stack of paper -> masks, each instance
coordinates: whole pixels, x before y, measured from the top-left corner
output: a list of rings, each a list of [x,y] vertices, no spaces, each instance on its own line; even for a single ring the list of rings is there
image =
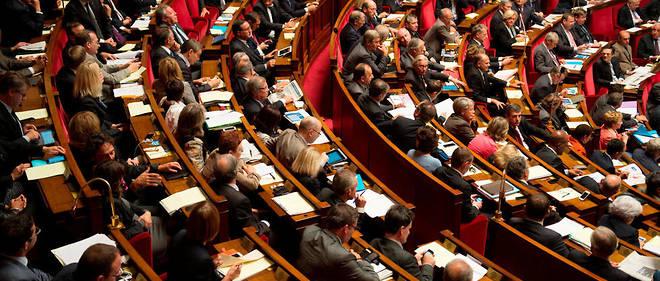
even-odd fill
[[[656,270],[660,269],[660,258],[656,257],[649,257],[640,255],[636,252],[632,252],[620,263],[619,268],[620,270],[637,279],[645,281],[651,281]]]
[[[36,167],[31,167],[26,169],[25,173],[28,180],[36,180],[55,176],[64,175],[67,169],[66,161],[62,161],[64,162],[59,162],[51,164],[44,165]]]
[[[120,81],[121,84],[133,83],[139,80],[146,69],[144,66],[141,66],[138,70],[132,73],[127,77]]]
[[[16,55],[15,58],[19,60],[20,60],[24,58],[26,59],[30,59],[44,55],[47,55],[44,53],[33,53],[31,54]]]
[[[564,64],[562,66],[569,70],[579,71],[581,70],[583,65],[583,61],[581,60],[567,59],[569,60],[565,60]]]
[[[444,266],[456,257],[456,255],[448,250],[440,244],[434,241],[430,243],[422,245],[414,251],[418,254],[423,253],[430,249],[434,253],[435,265],[440,268],[446,267]]]
[[[378,276],[379,280],[392,280],[391,278],[393,274],[392,270],[387,269],[383,263],[370,263],[373,268],[374,272],[376,272]]]
[[[297,192],[292,192],[285,195],[277,196],[278,197],[273,197],[273,201],[279,205],[287,214],[292,216],[307,213],[314,211],[314,207],[310,204]]]
[[[531,26],[531,29],[544,29],[545,27],[545,26],[537,24],[535,24]]]
[[[546,228],[550,229],[558,233],[563,237],[567,237],[572,233],[574,233],[586,227],[566,217],[563,218],[563,219],[556,223],[551,225],[546,226]]]
[[[582,124],[588,125],[590,126],[588,122],[584,121],[576,121],[574,122],[566,122],[568,127],[571,129],[575,129],[577,127]]]
[[[131,27],[133,29],[144,30],[148,30],[149,28],[150,18],[148,17],[144,18],[139,18],[135,20]]]
[[[301,109],[295,111],[291,111],[284,113],[284,118],[285,118],[290,122],[295,125],[298,125],[305,117],[309,117],[310,115],[305,110]]]
[[[126,44],[119,49],[117,50],[120,52],[124,52],[133,50],[137,45],[132,43],[127,43],[129,44]]]
[[[201,103],[220,102],[230,102],[233,95],[233,93],[232,92],[222,91],[206,91],[208,92],[203,92],[199,93]]]
[[[579,180],[580,178],[587,177],[591,177],[595,182],[600,183],[602,179],[606,178],[605,177],[604,175],[598,172],[594,172],[594,173],[581,176],[575,177],[574,180]]]
[[[633,27],[626,30],[626,31],[630,33],[634,33],[642,30],[642,28],[637,27]]]
[[[210,31],[211,35],[215,36],[224,35],[226,32],[228,27],[227,26],[215,25],[210,29]]]
[[[150,147],[146,148],[143,149],[149,159],[154,160],[152,159],[157,159],[169,156],[169,152],[165,151],[163,147],[159,145],[159,146]]]
[[[116,98],[125,97],[123,96],[129,97],[133,96],[134,97],[140,97],[144,95],[145,94],[144,89],[141,85],[137,85],[137,86],[126,87],[122,87],[113,89],[114,97]]]
[[[149,104],[145,104],[141,101],[137,101],[139,102],[132,102],[127,104],[127,107],[129,111],[130,116],[133,117],[149,113],[153,112],[152,111],[151,107]]]
[[[590,249],[591,247],[591,236],[594,230],[588,227],[583,227],[583,228],[575,231],[568,235],[569,239],[570,240],[586,248],[586,249]]]
[[[241,118],[244,114],[231,110],[224,110],[220,111],[210,111],[205,113],[207,126],[212,130],[221,129],[225,127],[236,125],[241,123]]]
[[[507,97],[510,99],[521,99],[523,96],[523,92],[519,89],[507,89],[506,92]]]
[[[407,107],[402,107],[391,110],[390,110],[387,112],[393,116],[400,116],[405,117],[410,119],[414,119],[414,114],[415,108],[414,106],[410,107],[406,106]]]
[[[260,160],[262,157],[262,155],[258,148],[253,144],[249,142],[245,139],[244,138],[241,142],[242,148],[243,146],[243,151],[240,158],[246,162],[251,162]]]
[[[116,246],[115,241],[111,240],[107,235],[101,234],[96,234],[90,237],[71,244],[70,244],[51,250],[53,254],[60,262],[64,266],[74,263],[77,263],[84,252],[91,246],[97,244],[103,244],[107,245]]]
[[[554,191],[548,192],[548,195],[552,196],[554,198],[559,201],[565,201],[577,198],[581,195],[577,191],[570,187],[566,187],[568,188],[564,188]]]
[[[288,41],[293,40],[295,36],[295,33],[291,32],[285,32],[283,35],[284,39]]]
[[[636,164],[633,163],[620,168],[618,169],[623,172],[628,172],[628,177],[624,180],[628,185],[633,186],[646,183],[645,182],[646,178],[642,171],[641,170]]]
[[[224,11],[221,13],[226,14],[233,14],[241,8],[238,6],[228,6],[230,7],[226,7]]]
[[[621,107],[616,110],[619,111],[619,112],[628,114],[633,115],[633,116],[638,114],[637,105],[637,101],[624,101],[623,103],[622,101]]]
[[[296,80],[294,80],[289,83],[283,88],[282,93],[287,96],[292,97],[294,101],[296,101],[300,100],[303,96],[303,92],[300,87]]]
[[[262,185],[263,186],[278,182],[282,182],[283,181],[279,174],[275,171],[274,166],[270,165],[266,165],[265,163],[259,163],[255,165],[254,164],[255,172],[261,176],[260,185]]]
[[[41,51],[41,52],[45,51],[46,47],[46,43],[45,41],[42,41],[30,44],[29,44],[25,46],[19,47],[19,49],[27,51]]]
[[[242,263],[240,274],[238,278],[234,279],[234,281],[241,281],[251,277],[256,274],[260,272],[269,268],[273,263],[265,257],[262,253],[255,249],[251,252],[247,254],[240,258],[242,260],[239,262],[230,262],[224,263],[223,261],[222,267],[218,267],[217,270],[224,275],[227,274],[231,266],[237,263]]]
[[[193,188],[189,188],[171,195],[161,200],[160,204],[170,215],[176,211],[182,208],[193,205],[206,200],[206,198],[198,186]]]
[[[464,16],[468,19],[473,19],[479,16],[479,14],[477,13],[473,13],[475,12],[467,14]]]
[[[518,70],[516,69],[507,69],[505,70],[501,70],[494,74],[494,77],[506,81],[508,81],[513,78],[514,74],[515,76]]]
[[[642,248],[645,250],[649,251],[657,255],[660,255],[660,236],[654,236],[651,240],[647,241]]]
[[[391,95],[386,99],[393,105],[402,105],[405,107],[415,107],[415,105],[409,95]]]
[[[581,118],[584,116],[581,111],[578,110],[573,108],[569,108],[571,109],[564,110],[566,111],[564,112],[568,118],[573,119],[577,118]]]
[[[530,167],[529,170],[529,175],[528,180],[531,180],[544,178],[552,176],[552,173],[546,169],[541,165],[535,165],[537,166]]]
[[[32,118],[35,119],[39,119],[48,118],[48,112],[46,108],[42,108],[38,109],[24,111],[16,112],[15,113],[19,120],[23,121],[24,120]]]
[[[386,214],[390,207],[394,205],[394,204],[388,197],[383,194],[380,194],[370,189],[366,189],[361,195],[366,201],[365,209],[365,213],[370,217],[374,218],[383,216]],[[355,200],[351,200],[346,203],[354,207],[355,207]]]
[[[320,134],[318,138],[312,143],[312,145],[316,145],[329,143],[330,141],[326,134],[324,132],[320,132]]]

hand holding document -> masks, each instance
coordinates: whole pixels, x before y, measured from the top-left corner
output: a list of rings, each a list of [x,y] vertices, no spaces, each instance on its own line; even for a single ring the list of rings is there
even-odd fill
[[[199,93],[201,103],[220,102],[227,102],[231,101],[231,97],[233,96],[233,92],[221,91],[209,91],[205,92]]]
[[[227,274],[232,265],[239,263],[243,264],[242,265],[239,277],[233,280],[236,281],[241,281],[251,277],[256,274],[270,267],[273,263],[265,257],[262,253],[257,250],[253,250],[253,251],[241,257],[237,258],[239,261],[234,260],[229,258],[230,257],[234,258],[236,257],[220,254],[224,264],[217,268],[218,271],[225,275]]]

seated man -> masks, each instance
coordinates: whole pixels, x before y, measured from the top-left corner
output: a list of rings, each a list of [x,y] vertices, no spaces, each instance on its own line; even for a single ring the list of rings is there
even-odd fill
[[[286,129],[277,137],[269,139],[265,144],[275,155],[280,162],[286,167],[290,167],[293,162],[299,153],[318,138],[322,133],[322,125],[320,121],[314,117],[308,116],[303,119],[300,123],[297,131],[290,129]]]
[[[171,6],[163,4],[155,11],[156,25],[159,26],[163,25],[167,27],[172,31],[175,41],[180,45],[184,44],[189,38],[187,34],[179,24],[177,14]]]
[[[447,263],[444,269],[443,274],[443,281],[468,281],[473,280],[473,269],[468,263],[463,260],[458,258],[454,258],[454,259]]]
[[[362,30],[362,26],[364,26],[366,19],[364,13],[358,10],[355,10],[350,14],[348,23],[343,28],[340,33],[341,51],[344,56],[348,55],[352,47],[359,42],[362,35],[365,30]]]
[[[388,13],[384,12],[378,13],[378,6],[376,2],[372,0],[367,0],[362,3],[361,10],[365,15],[366,19],[366,22],[361,31],[362,35],[367,30],[372,30],[376,28],[380,23],[382,18],[386,17]]]
[[[607,94],[600,97],[599,98],[594,105],[593,109],[590,113],[595,124],[602,127],[604,121],[603,120],[605,113],[612,111],[617,111],[621,106],[623,102],[623,94],[620,92],[612,91]],[[623,113],[623,123],[621,129],[626,129],[631,128],[637,126],[637,122],[646,122],[647,120],[644,115],[639,115],[633,116],[627,113]]]
[[[345,82],[346,88],[352,96],[356,99],[362,95],[368,95],[369,91],[369,87],[373,78],[372,68],[367,64],[361,63],[356,66],[353,76],[353,80]]]
[[[499,2],[498,8],[494,13],[492,19],[491,17],[490,26],[490,33],[493,37],[495,33],[495,28],[497,27],[503,22],[504,14],[508,11],[512,9],[513,4],[511,0],[504,0]]]
[[[543,140],[547,139],[551,136],[547,131],[531,123],[525,118],[522,117],[522,110],[518,104],[509,104],[506,109],[506,118],[509,124],[509,129],[508,134],[515,140],[521,144],[530,151],[534,152],[538,149],[537,142],[532,139],[532,135]]]
[[[229,202],[229,228],[230,236],[235,238],[242,236],[244,227],[252,226],[256,228],[258,234],[266,233],[270,231],[270,222],[263,220],[260,221],[252,210],[252,206],[249,198],[239,191],[236,181],[238,160],[230,154],[223,154],[216,157],[215,170],[214,174],[216,181],[214,189],[217,193],[226,197]]]
[[[466,181],[463,176],[471,167],[474,159],[471,151],[463,147],[459,147],[451,154],[451,167],[443,166],[440,167],[433,172],[433,175],[450,186],[459,189],[463,194],[462,217],[462,223],[468,223],[478,216],[481,208],[482,208],[482,202],[477,200],[478,196],[471,184]]]
[[[175,41],[174,34],[171,29],[164,27],[157,27],[152,39],[153,45],[150,53],[152,69],[155,76],[160,72],[158,67],[161,60],[167,57],[173,58],[178,61],[182,59],[176,54],[180,49],[180,45]]]
[[[412,38],[408,44],[407,50],[400,53],[400,58],[401,68],[406,71],[413,69],[413,62],[416,57],[420,55],[425,55],[426,51],[425,42],[418,38]],[[445,66],[430,59],[428,66],[430,70],[432,78],[440,80],[444,80],[448,79],[448,75],[441,72],[446,69]],[[455,70],[457,67],[450,67],[449,70]]]
[[[643,209],[642,205],[638,200],[631,196],[623,195],[625,196],[619,196],[609,204],[609,213],[602,216],[598,221],[598,225],[606,227],[612,230],[618,238],[640,248],[639,232],[636,227],[631,226],[632,222],[640,215]]]
[[[645,34],[640,40],[638,44],[638,57],[647,59],[651,61],[654,61],[660,58],[660,23],[655,23],[652,28],[650,34]]]
[[[539,158],[547,163],[559,172],[563,172],[572,177],[580,176],[585,173],[581,170],[576,168],[568,167],[563,163],[559,156],[568,151],[568,134],[562,130],[558,130],[553,132],[543,145],[538,150],[536,153]]]
[[[388,105],[382,104],[382,102],[388,94],[389,86],[387,83],[379,79],[374,79],[371,83],[369,93],[368,95],[362,95],[357,98],[357,103],[366,116],[385,134],[389,135],[394,117],[388,111],[393,109],[393,105]]]
[[[567,75],[566,69],[562,67],[552,67],[548,73],[541,76],[537,79],[532,90],[531,97],[533,103],[537,104],[541,102],[545,97],[553,93],[559,92],[558,87],[563,81]],[[567,90],[561,90],[560,95],[564,96],[567,94]]]
[[[620,28],[624,29],[628,29],[634,27],[643,23],[647,20],[646,16],[640,8],[640,0],[628,0],[626,4],[622,6],[617,15],[617,24]]]
[[[604,47],[601,51],[601,57],[598,61],[594,63],[593,72],[593,79],[597,87],[611,88],[611,82],[620,81],[624,79],[624,73],[621,68],[618,59],[613,57],[613,50],[609,47]]]
[[[267,54],[263,52],[268,48],[268,44],[264,43],[258,44],[254,39],[253,32],[249,23],[239,19],[234,22],[232,26],[232,30],[234,37],[230,43],[230,51],[233,55],[238,52],[243,52],[248,56],[254,67],[256,72],[261,76],[268,77],[271,75],[272,69],[275,65],[274,52],[272,52]]]
[[[572,260],[579,265],[601,277],[611,281],[628,281],[637,280],[612,265],[609,258],[618,248],[618,243],[616,235],[610,229],[601,226],[596,228],[591,235],[591,240],[590,256],[580,252],[575,255]]]
[[[396,33],[396,39],[399,45],[399,53],[403,52],[407,52],[408,47],[412,37],[409,31],[408,30],[404,28],[400,28]],[[389,33],[389,27],[386,26],[388,25],[379,25],[386,28]]]
[[[279,37],[280,32],[285,28],[291,28],[295,26],[295,22],[292,21],[292,16],[282,9],[278,1],[268,0],[259,0],[254,5],[254,11],[261,16],[261,24],[259,29],[255,30],[256,33],[259,38],[268,38],[276,42]]]
[[[121,267],[122,263],[122,258],[118,249],[114,246],[99,243],[91,246],[85,250],[77,263],[73,263],[66,266],[54,277],[53,281],[94,280],[104,280],[108,278],[113,278],[119,275],[122,271]]]
[[[534,25],[544,25],[544,18],[535,13],[534,8],[528,5],[527,0],[513,0],[512,10],[516,11],[519,15],[516,25],[522,30],[529,30]]]
[[[490,66],[490,60],[486,54],[480,54],[475,57],[474,67],[467,70],[465,74],[468,86],[473,90],[473,99],[477,102],[482,102],[487,103],[487,108],[492,116],[502,116],[504,112],[504,108],[508,100],[503,89],[509,84],[505,81],[490,75],[488,71]],[[523,84],[521,81],[511,82],[509,86],[518,87]]]
[[[429,66],[429,61],[425,55],[418,55],[413,62],[413,68],[408,70],[405,77],[406,83],[410,83],[413,91],[420,101],[427,101],[435,102],[438,97],[443,84],[443,80],[437,80],[431,77],[431,72],[428,70]],[[453,78],[450,79],[448,75],[443,75],[444,82],[448,82],[450,80],[456,80]]]
[[[573,131],[569,139],[570,144],[573,149],[578,153],[585,157],[589,156],[588,155],[586,150],[585,145],[589,144],[592,139],[593,135],[593,129],[590,125],[584,124],[579,124]]]
[[[41,36],[44,24],[44,13],[42,12],[41,1],[8,0],[0,2],[0,27],[2,30],[2,45],[9,47],[21,42],[29,42],[32,38]]]
[[[534,51],[534,66],[535,70],[541,74],[549,73],[553,68],[558,68],[561,66],[562,60],[556,55],[554,51],[558,44],[559,40],[557,33],[553,32],[549,32],[545,37],[544,42],[539,45]]]
[[[362,63],[368,64],[371,67],[374,77],[379,78],[387,71],[387,66],[389,62],[389,58],[387,55],[388,51],[386,47],[382,45],[381,38],[377,31],[373,30],[367,30],[364,34],[362,41],[354,46],[344,62],[343,71],[344,80],[350,80],[357,64]]]
[[[446,43],[457,43],[458,33],[455,25],[452,19],[452,11],[444,7],[441,12],[441,16],[437,19],[431,28],[427,32],[424,37],[424,40],[429,50],[429,55],[437,59],[442,57],[441,53]]]
[[[64,65],[58,72],[56,76],[56,84],[61,105],[63,106],[66,112],[74,112],[74,95],[73,91],[77,68],[84,62],[87,56],[86,50],[81,46],[75,46],[70,48],[69,48],[62,58]]]
[[[606,151],[594,150],[590,158],[593,163],[601,167],[609,173],[615,174],[619,174],[618,170],[614,166],[613,160],[620,160],[624,152],[625,148],[625,144],[621,140],[617,139],[611,139],[607,144]]]
[[[358,212],[352,207],[344,203],[340,203],[331,207],[321,223],[322,228],[315,225],[305,227],[300,244],[300,254],[297,263],[297,267],[304,274],[314,280],[324,281],[345,280],[360,281],[378,281],[379,279],[369,262],[362,260],[359,254],[351,250],[346,250],[342,245],[350,240],[352,234],[358,223]]]
[[[552,30],[558,35],[558,41],[557,45],[555,49],[556,53],[563,57],[569,58],[570,57],[574,57],[578,52],[583,50],[587,48],[587,45],[583,44],[579,44],[580,42],[576,39],[577,37],[574,33],[573,28],[575,24],[575,20],[574,16],[570,13],[563,13],[561,23]]]
[[[243,104],[245,99],[249,96],[249,92],[247,89],[247,84],[251,79],[257,75],[253,67],[252,63],[248,60],[246,61],[239,61],[234,67],[234,76],[231,80],[232,85],[232,89],[237,100],[239,104]]]
[[[618,33],[618,35],[616,43],[612,45],[613,53],[613,58],[616,58],[623,73],[626,76],[630,75],[634,69],[638,67],[634,62],[632,56],[632,49],[630,45],[630,33],[625,30],[623,30]],[[635,0],[633,1],[639,1]]]
[[[560,234],[554,231],[544,227],[544,220],[550,215],[552,211],[548,197],[544,194],[540,193],[536,193],[528,197],[525,209],[525,218],[512,218],[510,224],[519,231],[553,251],[565,257],[573,257],[577,251],[568,248],[565,243],[564,243]]]
[[[87,53],[86,60],[95,62],[100,67],[103,74],[105,84],[111,89],[115,85],[120,83],[120,81],[129,76],[133,72],[137,71],[140,67],[140,62],[131,62],[120,65],[112,65],[104,64],[97,59],[97,55],[99,47],[99,39],[95,32],[86,30],[76,35],[75,42],[76,44],[84,47]],[[107,92],[103,94],[107,94]]]
[[[579,45],[585,44],[589,45],[593,47],[598,46],[598,42],[593,36],[586,25],[587,15],[586,10],[580,8],[578,9],[573,9],[572,13],[576,21],[573,30]]]
[[[426,252],[414,255],[406,251],[402,245],[406,243],[411,231],[414,214],[411,210],[401,205],[394,205],[387,212],[384,219],[385,234],[383,238],[376,238],[370,242],[373,247],[416,278],[423,281],[432,281],[435,262],[433,254]]]
[[[484,42],[489,41],[488,35],[488,31],[487,27],[483,24],[477,24],[472,27],[471,32],[471,38],[469,42],[468,48],[475,46],[481,48],[485,50]],[[513,63],[513,58],[508,56],[507,57],[503,57],[489,56],[491,64],[491,68],[494,71],[500,70],[503,67],[512,63]]]
[[[22,214],[10,215],[0,221],[0,239],[4,242],[0,244],[0,275],[5,280],[34,280],[45,281],[53,279],[50,275],[36,268],[28,267],[28,262],[27,254],[32,250],[36,243],[41,229],[36,226],[32,217]]]
[[[475,137],[478,125],[476,119],[474,104],[472,100],[466,97],[459,97],[453,101],[453,113],[448,117],[444,124],[444,127],[463,144],[469,144],[471,140]]]
[[[528,188],[533,189],[538,189],[527,182],[529,177],[529,164],[524,156],[515,156],[507,162],[506,169],[507,175],[523,184]]]
[[[450,12],[452,24],[457,25],[461,23],[465,19],[465,15],[463,11],[464,8],[467,8],[467,0],[456,0],[455,1],[449,0],[437,0],[434,13],[436,18],[440,18],[444,16],[443,10],[446,9]],[[468,0],[469,1],[476,1],[474,0]]]
[[[184,80],[190,84],[194,94],[197,96],[199,92],[204,92],[209,91],[218,87],[220,82],[220,78],[201,77],[201,71],[198,70],[194,71],[193,69],[198,68],[202,52],[202,46],[198,41],[191,39],[181,45],[179,54],[180,59],[177,60],[183,76]]]
[[[392,122],[391,136],[392,141],[403,151],[406,152],[415,147],[417,131],[419,128],[424,126],[437,116],[435,107],[430,101],[423,101],[417,105],[414,114],[414,121],[401,115]]]
[[[309,13],[313,13],[318,7],[318,2],[310,2],[309,4],[304,1],[294,0],[287,0],[283,1],[279,1],[282,10],[294,17],[298,18],[303,16]]]
[[[269,97],[269,89],[265,78],[260,76],[256,76],[247,82],[246,86],[249,96],[245,98],[243,102],[244,114],[248,122],[252,123],[257,115],[264,106],[271,104]],[[277,101],[272,105],[276,108],[279,109],[282,113],[286,111],[285,105],[291,102],[292,98],[288,96]]]
[[[660,138],[655,138],[646,143],[646,150],[640,147],[635,149],[632,154],[633,159],[641,164],[645,168],[651,172],[660,171],[660,167],[658,165],[658,161],[660,158]]]
[[[404,26],[410,33],[412,38],[420,38],[419,29],[419,21],[416,15],[414,14],[407,14],[405,18],[405,21]]]

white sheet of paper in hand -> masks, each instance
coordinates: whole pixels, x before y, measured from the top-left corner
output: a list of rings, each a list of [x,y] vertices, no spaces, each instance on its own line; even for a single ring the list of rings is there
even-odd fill
[[[644,244],[643,249],[651,252],[657,255],[660,255],[660,236],[654,236],[653,238],[649,240]]]
[[[86,250],[91,246],[98,243],[107,245],[116,246],[115,241],[111,240],[107,235],[101,234],[95,234],[95,235],[79,241],[51,250],[53,254],[60,262],[64,266],[74,263],[77,263],[84,252]]]
[[[423,253],[430,249],[434,253],[435,265],[440,268],[445,267],[447,263],[454,259],[456,255],[452,253],[445,248],[440,244],[434,241],[430,243],[422,245],[414,251],[417,253]]]
[[[277,203],[286,213],[292,216],[307,213],[314,211],[314,207],[308,202],[304,199],[302,197],[298,192],[293,192],[281,196],[273,197],[273,201]]]
[[[654,274],[656,270],[660,269],[660,258],[656,257],[649,257],[640,255],[636,252],[632,252],[620,263],[619,268],[620,270],[637,279],[645,281],[651,281]]]
[[[519,70],[515,69],[509,69],[505,70],[501,70],[494,74],[495,77],[505,81],[507,81],[513,77],[517,72]]]
[[[436,112],[438,117],[442,116],[446,119],[452,114],[454,113],[453,108],[453,100],[451,99],[446,99],[442,101],[436,104],[435,103]]]
[[[117,88],[113,89],[114,96],[117,98],[125,96],[138,96],[136,97],[142,96],[145,94],[144,89],[142,86],[136,86],[134,87],[125,87]]]
[[[327,136],[324,132],[321,132],[319,136],[312,144],[312,145],[316,145],[323,144],[331,142],[330,141]]]
[[[220,102],[226,102],[230,101],[233,94],[232,92],[222,91],[209,91],[205,92],[199,93],[201,103],[205,103],[217,101]]]
[[[27,168],[25,172],[28,180],[36,180],[55,176],[62,175],[66,172],[67,167],[66,166],[66,161],[34,167]]]
[[[234,279],[234,281],[241,281],[246,279],[270,267],[273,263],[262,255],[262,257],[253,261],[243,263],[240,274],[238,278]],[[227,274],[230,267],[220,267],[216,269],[225,275]],[[247,253],[244,257],[249,255]],[[257,251],[259,250],[254,250]]]
[[[25,120],[30,118],[39,119],[48,118],[48,112],[46,108],[41,108],[39,109],[29,110],[25,111],[15,112],[19,120]]]
[[[384,216],[392,205],[395,205],[388,197],[382,194],[377,193],[370,189],[367,189],[359,195],[366,199],[366,204],[364,208],[365,212],[368,216],[373,218],[378,217]],[[351,206],[355,207],[355,200],[351,200],[346,203]]]

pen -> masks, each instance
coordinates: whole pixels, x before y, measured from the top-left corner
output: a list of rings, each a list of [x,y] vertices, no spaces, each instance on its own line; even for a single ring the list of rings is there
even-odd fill
[[[361,192],[358,196],[362,196],[366,191],[366,188],[365,190]]]

